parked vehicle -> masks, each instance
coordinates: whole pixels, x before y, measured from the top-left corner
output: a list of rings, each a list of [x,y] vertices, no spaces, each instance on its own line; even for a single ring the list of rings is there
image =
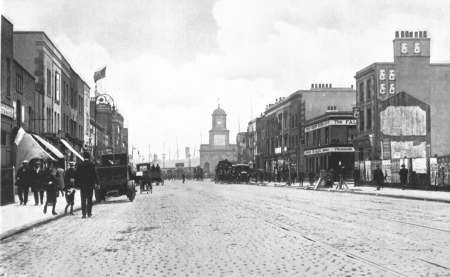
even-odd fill
[[[128,155],[125,153],[121,154],[109,154],[101,156],[101,164],[96,167],[99,185],[95,190],[95,197],[97,201],[105,200],[107,196],[115,196],[126,195],[130,201],[134,200],[136,194],[135,183],[134,179],[135,175],[131,167],[128,162]]]
[[[233,168],[233,172],[232,172],[234,180],[237,183],[243,183],[241,182],[248,183],[250,180],[250,176],[251,170],[248,164],[237,164],[232,166]]]
[[[135,181],[140,187],[140,191],[141,193],[145,191],[148,193],[150,191],[152,194],[152,184],[150,174],[151,163],[141,163],[136,165],[136,174]]]
[[[233,168],[232,163],[229,161],[225,159],[226,160],[219,161],[219,162],[216,167],[215,172],[215,182],[218,183],[231,183],[234,181]]]

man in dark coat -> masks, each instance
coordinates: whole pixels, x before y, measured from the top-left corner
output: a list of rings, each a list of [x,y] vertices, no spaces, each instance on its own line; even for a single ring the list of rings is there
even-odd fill
[[[44,206],[43,213],[46,214],[48,205],[51,204],[52,206],[52,213],[53,215],[57,215],[55,208],[57,200],[58,185],[58,181],[56,165],[55,166],[54,162],[50,161],[48,164],[48,168],[45,173],[45,177],[46,201]]]
[[[400,181],[402,189],[405,189],[407,184],[408,173],[408,169],[406,169],[404,164],[402,164],[399,173],[400,177]]]
[[[22,165],[18,170],[16,178],[16,182],[18,190],[18,195],[20,202],[20,204],[26,205],[28,200],[28,195],[30,183],[30,174],[31,172],[28,166],[28,162],[29,161],[25,160],[22,163]]]
[[[375,182],[377,186],[377,190],[381,190],[379,189],[382,188],[384,180],[384,175],[378,164],[375,170],[374,169],[373,177]]]
[[[39,205],[39,199],[41,206],[43,203],[43,199],[46,180],[46,179],[45,175],[41,167],[41,163],[38,159],[34,164],[33,170],[31,170],[30,175],[30,181],[32,189],[34,195],[35,205]]]
[[[92,217],[92,203],[93,191],[95,186],[98,182],[97,175],[95,170],[95,166],[90,160],[90,155],[88,152],[84,152],[83,157],[84,161],[78,165],[76,176],[76,182],[80,189],[81,199],[82,214],[82,218],[86,218],[86,213],[88,217]]]

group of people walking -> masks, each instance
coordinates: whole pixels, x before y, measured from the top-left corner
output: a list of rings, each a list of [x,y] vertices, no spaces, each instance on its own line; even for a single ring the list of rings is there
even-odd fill
[[[92,203],[93,191],[98,181],[95,169],[95,165],[90,160],[90,154],[86,151],[83,155],[84,161],[77,164],[74,162],[69,162],[69,166],[67,170],[63,168],[64,161],[57,161],[47,160],[42,164],[40,160],[34,160],[31,164],[26,160],[23,161],[22,166],[18,169],[16,177],[17,192],[19,197],[20,205],[27,205],[30,188],[33,193],[35,205],[44,205],[43,209],[43,213],[47,213],[48,206],[52,206],[52,214],[57,216],[56,207],[57,199],[59,195],[65,196],[66,202],[66,206],[64,212],[73,215],[73,209],[76,191],[80,190],[82,213],[82,218],[92,217]],[[44,191],[46,195],[45,204],[44,201]]]

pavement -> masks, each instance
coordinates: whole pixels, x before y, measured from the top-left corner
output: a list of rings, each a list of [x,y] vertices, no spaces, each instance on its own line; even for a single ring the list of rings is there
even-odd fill
[[[351,193],[329,193],[298,189],[282,189],[270,186],[256,186],[189,181],[185,184],[175,181],[154,188],[153,194],[137,194],[135,201],[131,202],[124,197],[112,198],[104,203],[94,206],[92,218],[82,219],[78,216],[67,216],[2,240],[0,251],[0,276],[359,276],[450,276],[450,217],[447,204],[443,203],[373,196]]]
[[[299,183],[295,183],[288,187],[285,182],[263,182],[261,183],[253,183],[253,184],[262,186],[266,186],[281,187],[302,189],[311,190],[331,192],[340,193],[350,193],[368,195],[387,197],[415,200],[432,201],[437,202],[450,203],[450,192],[446,191],[419,190],[413,189],[407,189],[403,190],[399,188],[388,188],[388,187],[378,190],[373,186],[356,186],[352,183],[348,183],[348,188],[346,188],[339,190],[336,189],[336,185],[332,188],[320,188],[316,189],[312,186],[305,182],[303,186]]]
[[[19,205],[20,202],[17,195],[15,197],[15,203],[6,205],[0,207],[0,240],[2,240],[16,234],[38,226],[40,225],[65,216],[64,209],[66,205],[66,201],[64,197],[60,195],[57,199],[55,210],[59,215],[52,215],[52,207],[49,206],[46,214],[43,213],[43,205],[35,205],[33,193],[30,192],[27,205]],[[78,212],[81,208],[79,191],[77,191],[75,196],[74,215],[78,216]],[[44,204],[46,197],[44,193]]]

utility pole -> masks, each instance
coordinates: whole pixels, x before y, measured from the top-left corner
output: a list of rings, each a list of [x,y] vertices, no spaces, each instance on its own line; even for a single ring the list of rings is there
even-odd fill
[[[178,139],[176,136],[176,155],[178,161],[179,159],[179,150],[178,143]]]

